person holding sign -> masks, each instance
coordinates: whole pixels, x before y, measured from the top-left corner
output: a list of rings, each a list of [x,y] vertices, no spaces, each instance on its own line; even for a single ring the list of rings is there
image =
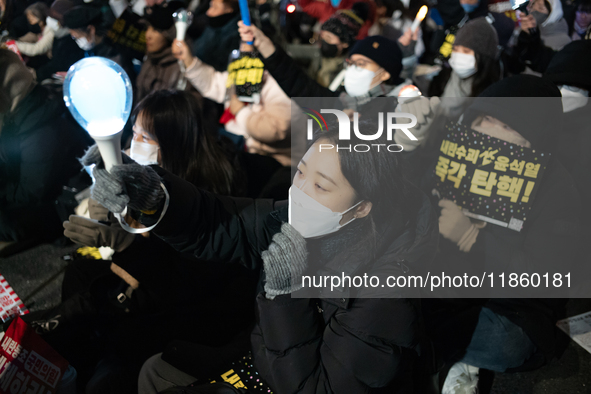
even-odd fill
[[[442,198],[439,202],[440,249],[430,272],[507,273],[552,273],[567,270],[570,264],[582,264],[578,255],[581,203],[572,179],[560,162],[551,155],[548,161],[543,160],[552,149],[552,140],[560,135],[561,103],[559,89],[546,79],[521,74],[490,85],[465,112],[462,122],[474,131],[463,132],[460,139],[449,141],[443,132],[436,147],[438,160],[426,173],[422,181],[423,191],[436,190]],[[479,368],[502,372],[537,368],[553,359],[555,348],[555,322],[564,304],[562,299],[502,298],[473,299],[424,300],[424,310],[431,337],[440,357],[448,363],[458,362],[451,369],[442,392],[448,394],[460,388],[475,387]],[[487,213],[496,215],[496,210],[516,217],[524,209],[525,220],[517,227],[513,218],[506,223],[500,213],[493,221]],[[478,143],[479,149],[472,149],[468,143],[474,138]],[[522,160],[530,153],[537,155],[538,159]],[[480,220],[473,219],[473,212],[481,212]],[[497,295],[502,297],[508,289],[500,289]],[[534,193],[529,193],[529,185],[535,186]],[[486,207],[479,203],[486,200]]]
[[[258,57],[245,56],[229,64],[228,71],[221,72],[191,54],[189,46],[184,41],[174,40],[172,48],[173,54],[182,61],[186,68],[185,77],[204,97],[219,103],[223,103],[226,110],[220,121],[224,126],[225,131],[245,138],[248,152],[271,156],[284,166],[288,166],[292,163],[286,143],[290,139],[291,100],[286,96],[270,73],[265,70],[263,63]],[[253,85],[262,84],[259,102],[247,103],[238,98],[236,87],[245,84]],[[241,47],[247,51],[252,51],[243,43]]]

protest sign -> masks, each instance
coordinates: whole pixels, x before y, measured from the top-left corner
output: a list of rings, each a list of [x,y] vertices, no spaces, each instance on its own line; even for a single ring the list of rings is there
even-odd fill
[[[68,366],[68,362],[64,359],[54,350],[18,316],[12,322],[7,330],[5,335],[0,343],[0,392],[4,394],[18,394],[22,393],[33,394],[49,394],[56,393],[60,382]]]
[[[0,319],[4,322],[9,321],[13,316],[28,314],[29,312],[21,300],[6,280],[1,274],[0,276]]]
[[[121,15],[114,23],[111,29],[108,31],[107,36],[111,42],[122,50],[122,51],[139,60],[143,60],[146,50],[146,40],[145,36],[146,32],[146,27],[140,21],[140,16],[134,13],[128,8]]]
[[[264,70],[264,65],[260,58],[253,52],[240,51],[236,50],[230,56],[230,61],[228,67],[228,78],[226,84],[227,89],[235,85],[235,93],[240,101],[245,102],[256,103],[260,103],[260,95],[262,88],[262,81]]]
[[[434,173],[437,180],[437,190],[442,197],[453,201],[465,211],[465,215],[517,231],[521,230],[530,210],[544,172],[550,157],[549,153],[542,152],[504,141],[472,130],[461,124],[451,124],[446,127],[446,134],[440,146],[438,161]]]

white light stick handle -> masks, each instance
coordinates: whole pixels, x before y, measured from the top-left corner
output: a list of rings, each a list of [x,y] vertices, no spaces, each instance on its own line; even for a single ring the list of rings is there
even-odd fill
[[[105,166],[105,169],[110,172],[113,166],[119,164],[123,164],[122,160],[121,149],[121,139],[122,131],[117,133],[106,137],[93,137],[97,145]]]
[[[186,32],[188,27],[188,23],[183,21],[178,21],[180,22],[175,22],[176,34],[176,39],[183,42],[186,36]]]

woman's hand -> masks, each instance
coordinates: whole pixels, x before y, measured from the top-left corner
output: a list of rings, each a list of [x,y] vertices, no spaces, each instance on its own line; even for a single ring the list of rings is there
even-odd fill
[[[242,41],[246,42],[250,42],[254,41],[254,45],[257,49],[263,58],[267,58],[272,55],[275,51],[275,47],[272,41],[260,31],[257,27],[253,26],[246,26],[242,21],[238,21],[238,31],[240,34]]]
[[[269,246],[268,250],[262,253],[262,257],[264,264],[264,270],[266,274],[266,282],[264,287],[266,294],[266,298],[271,299],[278,295],[289,294],[302,288],[302,277],[307,265],[307,255],[306,242],[302,235],[289,224],[285,222],[281,228],[281,232],[273,235],[273,241]]]
[[[149,211],[157,209],[164,197],[164,193],[160,185],[161,181],[160,176],[150,167],[140,165],[123,153],[123,164],[113,166],[110,173],[105,169],[97,146],[93,145],[85,154],[80,161],[84,166],[95,165],[93,172],[94,181],[91,190],[91,197],[110,211],[114,213],[121,213],[127,206],[138,211]]]
[[[240,101],[235,93],[231,96],[229,107],[229,111],[235,116],[241,109],[245,107],[245,103]]]
[[[182,61],[185,66],[185,68],[189,68],[193,61],[194,57],[191,52],[190,48],[188,46],[185,41],[174,39],[172,46],[172,52],[174,57]]]
[[[520,26],[523,32],[530,34],[530,30],[532,30],[536,29],[537,25],[537,23],[535,19],[532,15],[522,15],[520,19]]]

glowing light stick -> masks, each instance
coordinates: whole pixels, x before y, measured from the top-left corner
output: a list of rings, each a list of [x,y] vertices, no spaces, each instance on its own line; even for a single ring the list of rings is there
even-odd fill
[[[114,61],[100,57],[87,57],[71,66],[66,75],[63,87],[65,104],[76,120],[90,135],[96,142],[108,172],[114,164],[122,164],[121,149],[121,135],[123,128],[129,117],[131,110],[133,96],[131,82],[125,71]]]
[[[175,22],[176,34],[176,39],[180,41],[184,41],[186,33],[188,26],[192,23],[193,17],[192,13],[183,8],[182,8],[173,13],[173,18]]]
[[[428,7],[424,5],[419,9],[419,10],[411,26],[411,33],[414,33],[426,16],[428,11]]]
[[[239,4],[241,13],[241,17],[243,22],[245,26],[251,26],[250,14],[248,6],[248,0],[239,0]],[[248,45],[253,45],[254,41],[249,41],[251,42],[247,42]]]

